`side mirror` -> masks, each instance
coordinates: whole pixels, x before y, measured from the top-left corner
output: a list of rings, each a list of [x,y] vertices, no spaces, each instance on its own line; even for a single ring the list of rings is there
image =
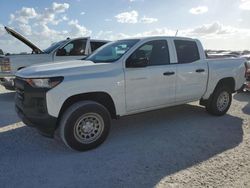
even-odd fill
[[[56,53],[56,56],[66,56],[66,50],[64,49],[58,49]]]

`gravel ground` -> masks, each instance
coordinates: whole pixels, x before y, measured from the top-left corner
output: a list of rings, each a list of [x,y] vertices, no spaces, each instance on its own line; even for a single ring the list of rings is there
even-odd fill
[[[106,142],[97,149],[82,153],[69,150],[58,141],[42,137],[34,129],[24,126],[15,114],[13,101],[14,93],[8,92],[0,87],[0,188],[11,187],[31,188],[50,187],[70,187],[74,188],[85,187],[157,187],[250,187],[250,93],[236,94],[231,108],[227,115],[220,117],[214,117],[207,114],[203,108],[194,103],[122,118],[113,122],[112,130]]]

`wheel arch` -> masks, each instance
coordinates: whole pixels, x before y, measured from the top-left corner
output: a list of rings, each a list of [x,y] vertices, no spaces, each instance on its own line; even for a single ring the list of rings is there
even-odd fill
[[[232,77],[226,77],[228,78],[224,78],[218,81],[215,88],[213,92],[219,87],[226,86],[230,89],[233,94],[235,91],[235,79]]]
[[[206,106],[207,103],[210,98],[211,100],[211,96],[213,95],[217,88],[224,86],[230,87],[229,88],[233,94],[235,91],[235,79],[232,77],[225,77],[227,78],[223,78],[219,80],[212,91],[213,91],[209,96],[207,99],[202,98],[201,100],[200,98],[200,105],[205,106]]]
[[[63,104],[61,108],[59,114],[59,118],[64,113],[66,109],[77,102],[87,100],[93,101],[101,104],[105,107],[106,107],[110,114],[112,118],[113,119],[117,119],[116,109],[115,106],[114,102],[112,98],[108,93],[104,92],[88,92],[90,93],[86,93],[74,95],[66,99]]]

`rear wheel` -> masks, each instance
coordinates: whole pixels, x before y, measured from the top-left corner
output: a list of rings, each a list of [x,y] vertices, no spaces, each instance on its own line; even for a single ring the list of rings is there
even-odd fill
[[[231,104],[232,98],[232,93],[230,89],[224,86],[217,88],[214,92],[210,98],[207,102],[206,107],[206,109],[210,114],[220,116],[224,115],[229,109]]]
[[[67,109],[65,113],[64,113],[60,122],[59,131],[60,137],[65,144],[71,148],[76,150],[81,151],[89,150],[95,148],[104,142],[108,135],[110,127],[110,115],[106,108],[100,104],[93,101],[82,101],[84,102],[79,102],[73,105]]]

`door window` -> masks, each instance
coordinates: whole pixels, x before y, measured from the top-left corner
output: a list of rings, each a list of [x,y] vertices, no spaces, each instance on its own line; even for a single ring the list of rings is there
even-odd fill
[[[71,42],[70,42],[67,44],[62,48],[57,51],[57,56],[78,56],[85,55],[86,41],[87,40],[82,39],[80,40],[75,40]]]
[[[174,41],[177,54],[178,62],[179,63],[191,63],[196,61],[200,59],[199,51],[196,42],[192,41],[180,40],[176,40]]]
[[[158,40],[154,41],[151,41],[144,44],[135,51],[128,59],[125,66],[130,67],[133,63],[138,62],[142,59],[147,59],[148,61],[148,66],[165,65],[170,64],[169,50],[168,47],[167,41],[163,40]]]

